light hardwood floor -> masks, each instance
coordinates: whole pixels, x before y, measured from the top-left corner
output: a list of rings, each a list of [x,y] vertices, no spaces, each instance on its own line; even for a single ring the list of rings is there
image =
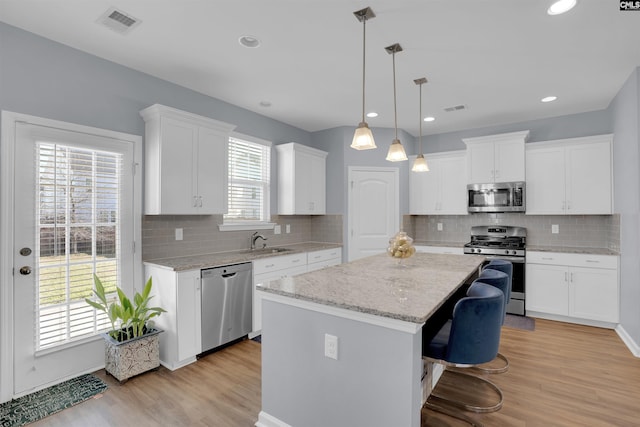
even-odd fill
[[[469,415],[487,426],[595,426],[640,426],[640,359],[634,357],[624,345],[614,331],[537,319],[535,332],[503,328],[501,350],[510,360],[511,368],[507,373],[487,376],[503,390],[505,396],[504,407],[497,413]],[[254,425],[261,407],[260,380],[260,344],[250,341],[243,342],[202,358],[196,363],[172,372],[165,369],[141,375],[121,385],[102,371],[96,373],[108,383],[109,388],[103,395],[35,423],[31,426],[204,426],[237,427]],[[439,427],[467,425],[450,418],[423,410],[422,425]]]

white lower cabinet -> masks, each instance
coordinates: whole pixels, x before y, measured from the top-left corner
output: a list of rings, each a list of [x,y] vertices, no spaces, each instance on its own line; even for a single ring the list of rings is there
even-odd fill
[[[565,320],[599,326],[611,326],[619,321],[619,290],[618,257],[605,255],[589,255],[542,252],[528,252],[526,268],[526,306],[527,314],[537,317],[545,317],[546,315],[559,316],[558,320]]]
[[[261,283],[285,278],[339,264],[342,262],[342,248],[329,249],[305,253],[260,259],[253,261],[253,290],[254,294],[253,303],[253,330],[251,335],[258,335],[261,329],[261,311],[262,299],[255,287]]]
[[[311,252],[307,253],[307,272],[318,270],[326,267],[340,264],[342,261],[342,248],[335,248],[333,249],[329,249]]]
[[[145,265],[145,278],[153,277],[152,292],[154,296],[151,305],[163,307],[167,311],[154,319],[157,326],[164,331],[160,338],[160,363],[171,371],[196,361],[196,355],[201,353],[201,270],[175,271],[151,265]]]

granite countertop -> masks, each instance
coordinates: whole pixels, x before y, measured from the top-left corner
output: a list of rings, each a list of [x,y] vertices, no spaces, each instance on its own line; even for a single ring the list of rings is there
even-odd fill
[[[539,246],[527,245],[527,251],[538,252],[550,252],[565,253],[580,254],[603,255],[619,255],[619,251],[614,250],[606,248],[578,247],[556,246]]]
[[[300,253],[311,252],[327,249],[341,248],[341,244],[317,242],[307,242],[287,245],[279,245],[275,247],[288,249],[287,251],[274,253],[269,251],[269,247],[264,250],[258,249],[253,251],[249,250],[231,251],[189,256],[157,259],[149,260],[145,260],[144,263],[162,267],[176,271],[192,270],[222,266],[247,262],[262,258],[288,255]]]
[[[477,255],[461,255],[417,253],[405,261],[407,266],[398,266],[397,260],[386,254],[380,254],[316,271],[259,284],[258,290],[327,305],[419,324],[424,323],[479,267],[485,258]]]

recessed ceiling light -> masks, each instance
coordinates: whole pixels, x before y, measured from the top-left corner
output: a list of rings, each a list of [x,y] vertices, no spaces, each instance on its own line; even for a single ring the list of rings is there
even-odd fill
[[[548,8],[547,13],[550,15],[557,15],[562,14],[572,9],[576,4],[578,0],[557,0]]]
[[[241,45],[248,48],[256,48],[260,46],[260,40],[256,37],[248,35],[243,35],[245,36],[241,36],[238,40]]]
[[[545,103],[554,101],[558,98],[555,96],[549,96],[542,98],[541,101]]]
[[[268,108],[269,107],[272,105],[271,102],[267,101],[260,101],[259,105],[262,107]]]
[[[426,122],[430,122],[435,121],[435,117],[429,116],[422,119]]]
[[[379,116],[377,112],[370,112],[366,114],[367,117],[372,118]]]

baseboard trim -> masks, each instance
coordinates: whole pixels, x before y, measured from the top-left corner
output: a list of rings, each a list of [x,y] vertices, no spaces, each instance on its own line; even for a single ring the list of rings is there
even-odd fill
[[[291,427],[290,425],[282,421],[275,417],[274,417],[263,411],[260,411],[258,420],[255,424],[256,427]]]
[[[615,329],[615,330],[618,335],[628,348],[635,357],[640,358],[640,345],[633,340],[633,339],[627,332],[622,325],[619,324]]]

